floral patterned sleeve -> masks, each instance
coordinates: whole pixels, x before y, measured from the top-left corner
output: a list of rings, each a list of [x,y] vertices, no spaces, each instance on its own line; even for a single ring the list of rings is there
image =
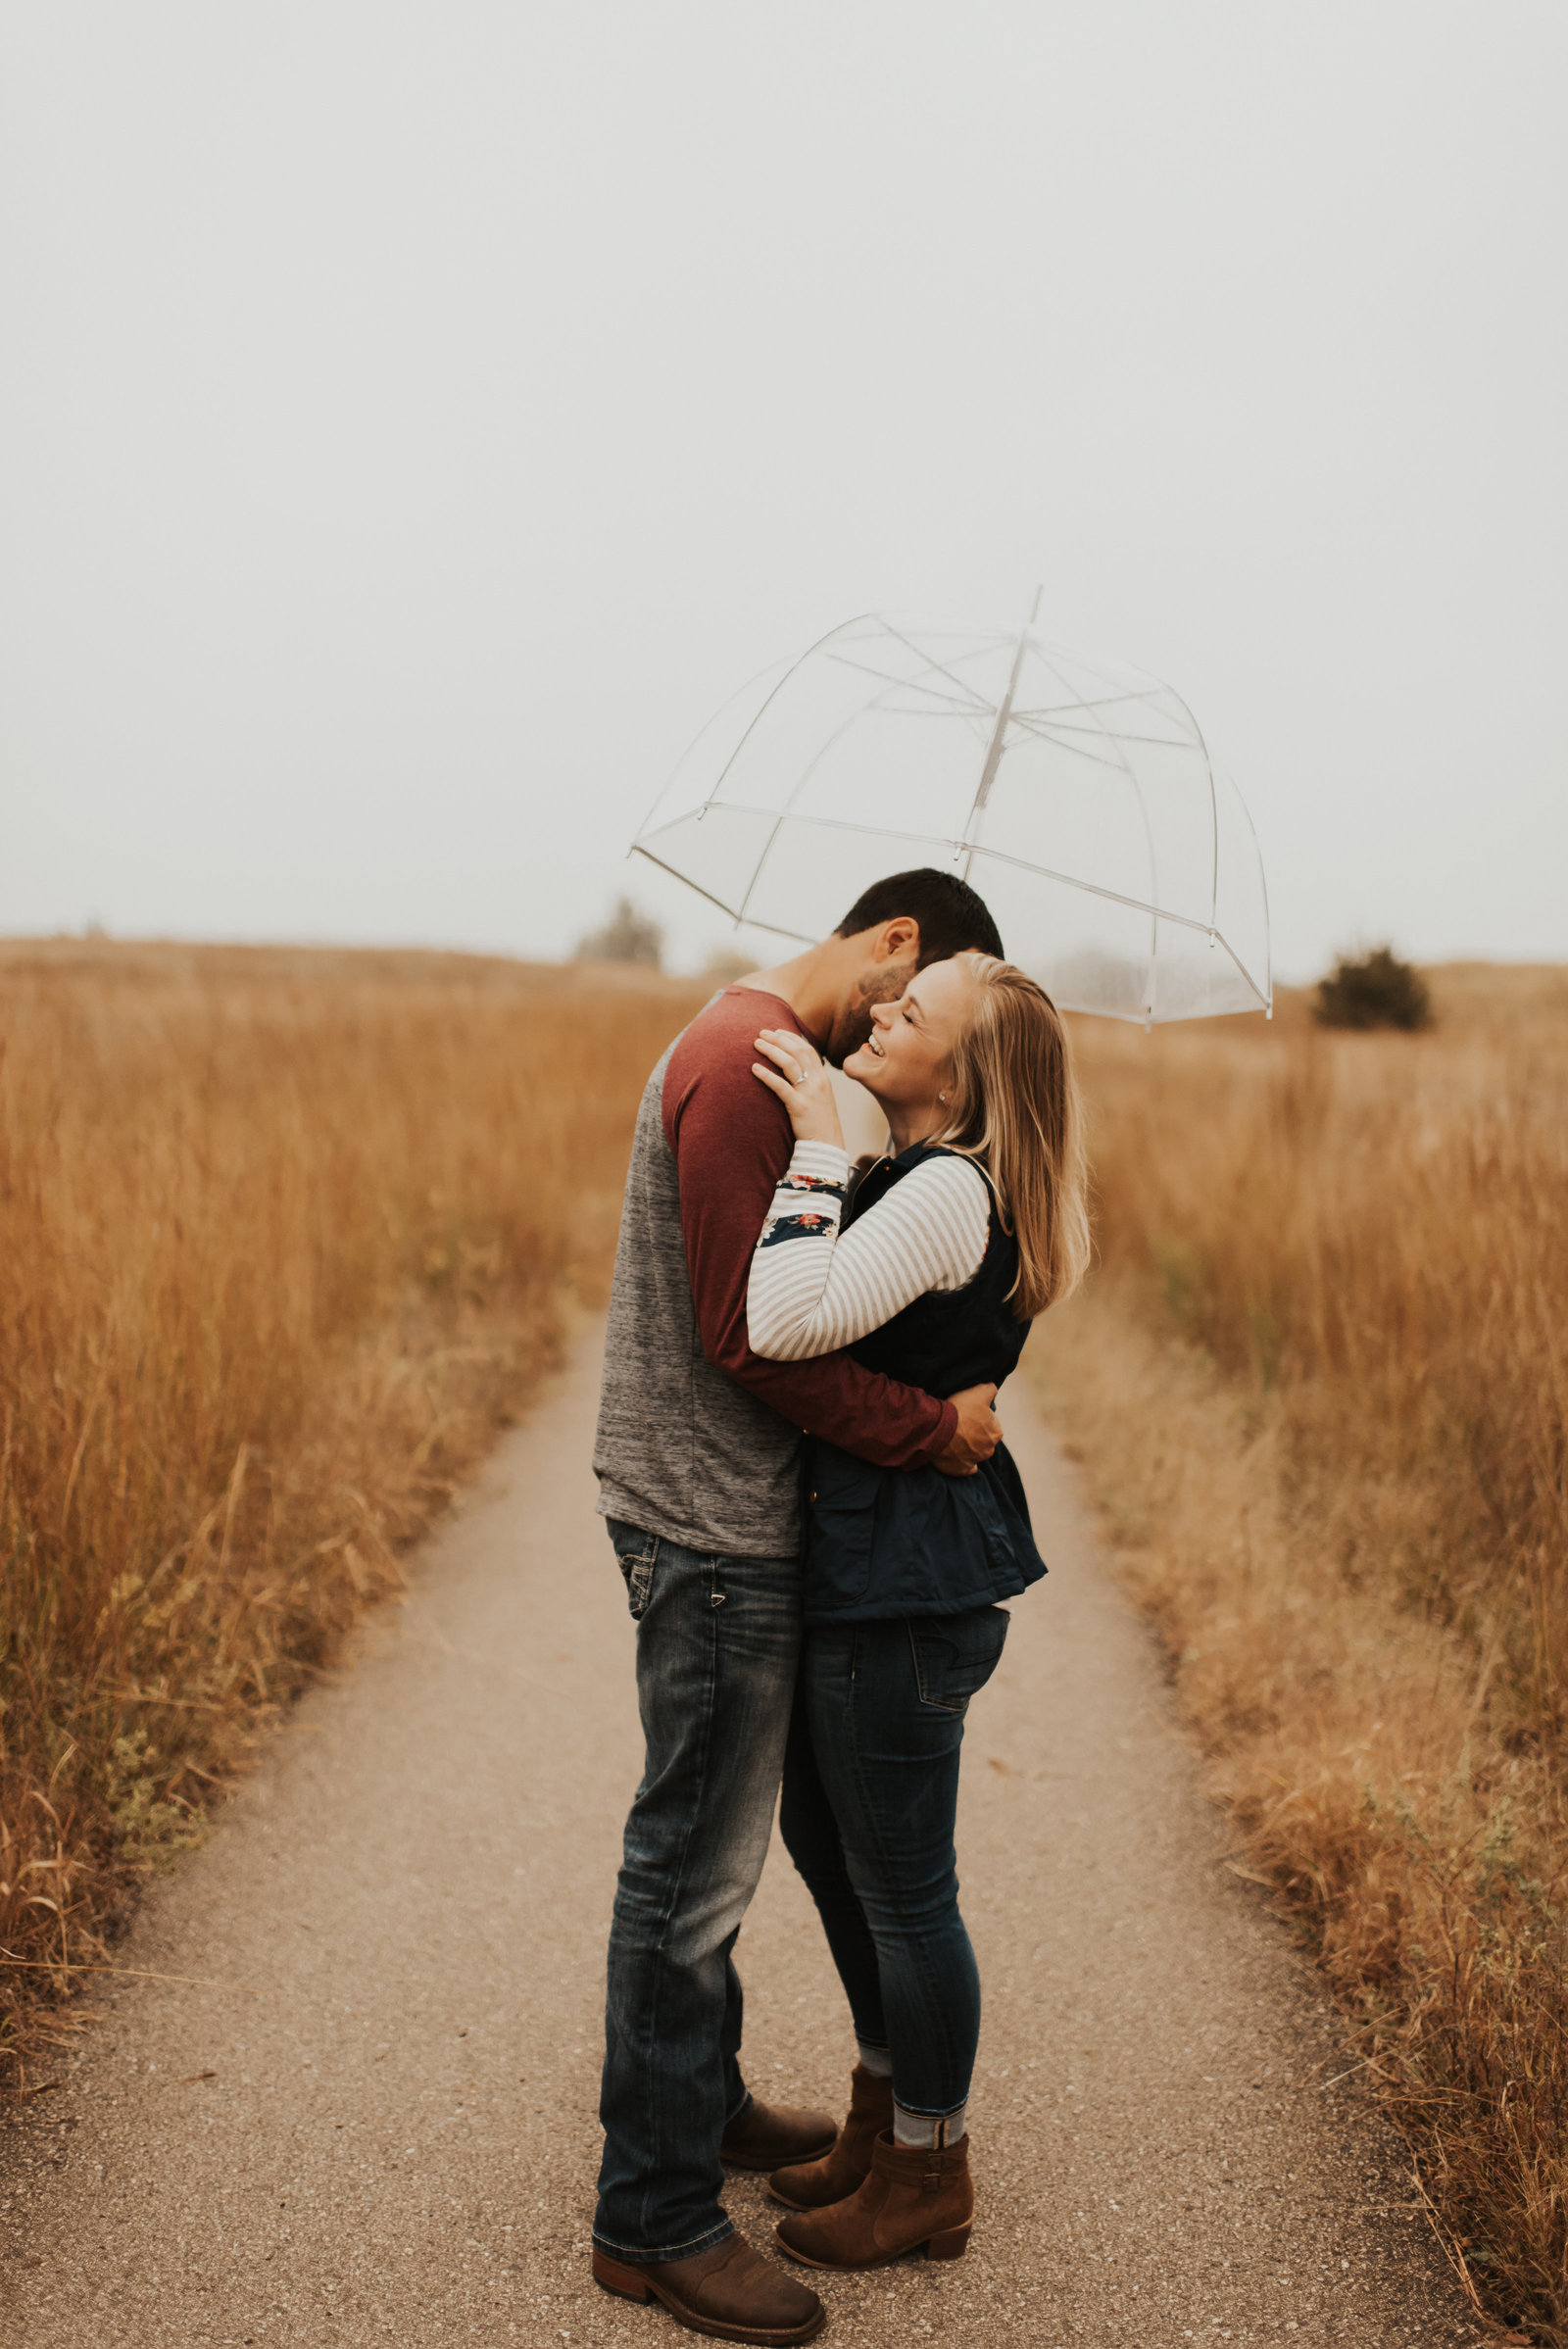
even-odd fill
[[[832,1240],[837,1237],[849,1189],[850,1163],[847,1150],[824,1143],[797,1142],[790,1164],[775,1190],[758,1245],[760,1249],[803,1238]]]

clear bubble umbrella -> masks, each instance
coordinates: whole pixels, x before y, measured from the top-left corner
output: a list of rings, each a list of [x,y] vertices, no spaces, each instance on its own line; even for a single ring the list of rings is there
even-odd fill
[[[1271,1007],[1267,900],[1255,836],[1237,789],[1215,766],[1195,717],[1171,687],[1126,665],[1067,651],[1024,629],[930,624],[876,613],[852,619],[745,687],[699,734],[632,845],[634,851],[689,884],[733,918],[807,943],[826,937],[868,883],[910,865],[936,865],[964,877],[987,899],[1010,956],[1043,981],[1060,1006],[1147,1023]]]

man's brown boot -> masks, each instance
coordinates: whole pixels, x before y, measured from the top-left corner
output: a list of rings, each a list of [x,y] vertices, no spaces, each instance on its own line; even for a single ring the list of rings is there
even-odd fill
[[[849,2115],[827,2156],[779,2169],[768,2180],[767,2189],[771,2196],[792,2210],[818,2209],[842,2200],[852,2194],[869,2173],[874,2139],[881,2131],[891,2129],[893,2122],[892,2079],[872,2074],[858,2064],[852,2075],[852,2098]]]
[[[687,2329],[715,2338],[778,2349],[813,2340],[825,2325],[825,2312],[815,2294],[763,2258],[737,2232],[692,2258],[645,2264],[622,2263],[595,2246],[592,2257],[594,2279],[608,2292],[636,2301],[658,2300]]]
[[[719,2151],[723,2162],[748,2171],[770,2172],[783,2165],[808,2162],[830,2151],[838,2132],[829,2115],[809,2109],[765,2106],[754,2097],[724,2130]]]
[[[966,2135],[954,2146],[926,2148],[897,2145],[889,2131],[874,2139],[870,2173],[851,2197],[824,2210],[799,2213],[780,2222],[775,2231],[780,2245],[795,2259],[819,2268],[865,2269],[886,2265],[922,2246],[932,2259],[956,2259],[966,2250],[974,2207]]]

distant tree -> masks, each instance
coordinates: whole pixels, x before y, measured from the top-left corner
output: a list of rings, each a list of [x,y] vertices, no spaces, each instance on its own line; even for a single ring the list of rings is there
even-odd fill
[[[716,988],[726,986],[738,979],[749,974],[758,967],[756,956],[736,953],[726,948],[719,947],[710,952],[700,975],[708,983]]]
[[[1365,1030],[1388,1027],[1415,1032],[1432,1024],[1430,993],[1417,971],[1384,946],[1357,959],[1341,959],[1332,974],[1319,982],[1312,1013],[1321,1025],[1345,1029]]]
[[[661,967],[663,939],[662,927],[640,910],[629,897],[620,897],[605,926],[582,937],[576,948],[577,956],[637,964],[657,969]]]

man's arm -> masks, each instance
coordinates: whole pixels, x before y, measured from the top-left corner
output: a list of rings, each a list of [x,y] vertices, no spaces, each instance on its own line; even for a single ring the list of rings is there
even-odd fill
[[[686,1254],[703,1349],[708,1359],[793,1422],[880,1466],[918,1466],[946,1451],[958,1426],[958,1411],[950,1403],[861,1368],[843,1352],[793,1364],[765,1361],[751,1350],[744,1308],[752,1255],[776,1185],[789,1160],[793,1141],[782,1105],[750,1073],[755,1034],[773,1014],[775,1000],[759,993],[737,1021],[731,1009],[737,998],[724,997],[679,1045],[666,1070],[662,1121],[677,1163]]]

